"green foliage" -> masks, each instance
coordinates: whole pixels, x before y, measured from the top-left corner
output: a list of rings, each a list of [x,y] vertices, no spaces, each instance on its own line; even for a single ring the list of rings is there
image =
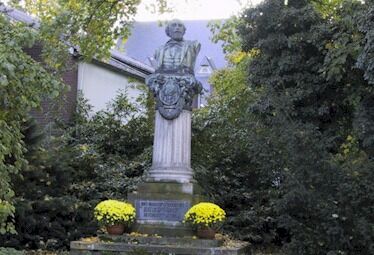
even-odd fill
[[[22,168],[20,172],[23,175],[16,175],[12,176],[12,182],[14,187],[15,195],[14,204],[16,208],[15,217],[15,228],[18,235],[13,235],[9,234],[1,236],[1,241],[4,245],[13,247],[42,248],[55,249],[69,244],[70,238],[78,238],[82,235],[90,233],[94,230],[95,225],[91,226],[88,225],[91,215],[85,212],[87,205],[84,201],[80,201],[77,197],[70,195],[69,190],[74,174],[74,169],[70,166],[74,156],[74,152],[68,148],[64,148],[60,146],[52,140],[45,145],[42,144],[44,138],[35,121],[28,119],[25,123],[22,132],[24,136],[23,140],[27,150],[25,157],[29,163]]]
[[[223,43],[223,48],[225,53],[230,53],[235,51],[240,50],[241,46],[240,38],[236,31],[237,24],[242,21],[236,16],[232,16],[231,18],[225,21],[213,21],[209,23],[209,27],[213,35],[212,40],[212,41],[216,43],[220,41]]]
[[[116,198],[121,199],[126,196],[127,192],[133,190],[143,174],[144,170],[150,166],[151,150],[153,130],[152,114],[145,112],[144,100],[138,105],[130,104],[125,93],[119,93],[114,101],[109,105],[107,110],[98,112],[92,117],[82,115],[78,116],[76,125],[68,128],[63,138],[67,146],[73,146],[79,155],[76,159],[74,165],[74,169],[80,169],[76,178],[83,178],[79,185],[73,185],[74,191],[89,199],[105,199]],[[79,112],[88,113],[84,105]]]
[[[359,31],[363,33],[364,39],[364,46],[362,51],[361,51],[357,61],[357,65],[360,69],[364,70],[364,77],[371,85],[374,84],[374,79],[372,62],[374,46],[373,45],[373,20],[374,10],[373,1],[367,1],[366,8],[359,14],[358,19]]]
[[[246,67],[246,59],[245,57],[238,63],[234,67],[223,69],[216,71],[210,79],[210,81],[214,86],[214,93],[216,97],[216,100],[228,100],[232,99],[235,100],[235,96],[241,93],[247,89],[247,85],[246,82],[248,77],[247,77],[245,69]],[[211,99],[215,101],[215,98]]]
[[[52,1],[38,0],[36,1],[26,0],[23,7],[29,12],[37,16],[41,22],[41,30],[42,38],[48,41],[50,44],[46,45],[46,53],[48,62],[53,63],[55,58],[63,55],[64,48],[73,45],[79,48],[83,56],[89,59],[95,56],[99,58],[108,57],[109,51],[116,39],[122,36],[126,37],[129,35],[131,22],[136,12],[140,0],[120,1],[103,0],[97,1],[72,0]]]
[[[77,131],[76,136],[71,139],[77,138],[81,144],[93,145],[97,153],[103,153],[115,156],[118,156],[130,159],[142,152],[146,142],[146,146],[151,145],[152,141],[150,138],[153,130],[148,128],[152,122],[148,117],[148,116],[141,112],[144,106],[139,105],[135,105],[129,102],[125,93],[122,92],[117,95],[112,104],[108,105],[108,110],[97,112],[92,118],[86,117],[86,123],[74,128]],[[122,128],[125,122],[128,129]]]
[[[15,203],[16,210],[15,215],[16,230],[18,235],[7,235],[1,236],[1,242],[10,247],[24,247],[30,249],[50,249],[67,248],[70,241],[79,239],[83,236],[95,235],[98,227],[93,217],[93,209],[98,202],[107,199],[117,198],[122,200],[126,198],[128,192],[132,191],[141,179],[145,169],[149,168],[151,155],[150,147],[152,142],[150,122],[144,106],[136,107],[128,101],[125,94],[119,94],[114,102],[109,105],[107,110],[96,113],[90,117],[89,106],[81,101],[75,124],[61,129],[58,137],[50,137],[42,142],[40,132],[30,120],[23,130],[24,138],[28,153],[25,154],[29,164],[23,168],[21,172],[22,176],[14,176],[12,180],[16,194]]]
[[[211,80],[215,87],[215,93],[208,106],[195,113],[193,121],[193,156],[192,161],[194,165],[195,177],[208,193],[213,200],[227,212],[227,223],[224,227],[236,237],[256,243],[273,240],[275,235],[271,226],[275,224],[272,215],[272,210],[268,204],[271,197],[276,195],[277,190],[273,182],[277,177],[277,173],[268,171],[269,167],[274,170],[279,162],[276,158],[279,153],[272,151],[269,142],[271,138],[266,136],[264,125],[256,120],[256,116],[252,115],[248,112],[257,94],[245,85],[245,68],[240,65],[235,68],[231,68],[217,72]],[[264,157],[270,153],[275,157],[264,166],[263,161],[269,160]]]
[[[109,57],[109,51],[114,45],[118,38],[125,40],[130,34],[131,26],[141,0],[99,0],[95,1],[77,0],[26,0],[24,1],[14,1],[16,6],[39,18],[41,24],[40,29],[41,35],[41,39],[44,43],[44,56],[45,62],[55,69],[63,68],[63,59],[67,52],[67,49],[72,46],[78,48],[83,57],[88,60],[94,57],[100,59]],[[167,0],[156,0],[153,6],[156,12],[162,13],[169,11]]]
[[[25,147],[22,139],[21,126],[24,121],[29,110],[39,106],[43,97],[56,97],[62,91],[64,87],[62,83],[37,63],[23,51],[23,47],[28,47],[32,45],[37,37],[37,33],[24,25],[12,23],[5,19],[3,15],[0,15],[0,93],[1,97],[0,108],[0,185],[0,233],[13,230],[11,219],[14,213],[14,208],[11,200],[14,194],[10,182],[10,174],[17,174],[23,165],[27,163],[24,158]]]
[[[41,99],[56,98],[62,95],[65,87],[61,81],[59,74],[68,68],[69,47],[78,48],[80,53],[87,61],[93,57],[101,59],[109,56],[109,50],[119,36],[128,37],[131,21],[136,12],[136,8],[140,1],[136,0],[126,1],[113,1],[109,0],[95,1],[76,0],[50,1],[41,0],[33,1],[29,0],[23,1],[11,0],[10,3],[15,7],[20,8],[36,17],[40,21],[38,30],[31,29],[28,25],[9,21],[2,12],[0,16],[0,93],[1,97],[0,110],[0,233],[13,231],[12,219],[14,214],[14,207],[11,200],[14,195],[10,182],[10,175],[15,174],[28,162],[24,159],[25,148],[21,127],[30,109],[40,107]],[[43,48],[42,61],[38,63],[25,53],[23,49],[32,47],[36,43],[41,44]],[[161,11],[167,8],[165,0],[157,0]]]
[[[23,251],[19,251],[11,248],[1,248],[0,246],[0,255],[24,255],[24,252]]]
[[[370,12],[374,3],[367,0],[365,4],[358,1],[286,1],[269,1],[246,10],[237,25],[243,51],[247,53],[248,61],[233,65],[234,72],[245,71],[248,85],[246,90],[237,90],[237,82],[242,83],[241,75],[230,75],[228,70],[220,71],[212,80],[218,91],[208,107],[195,114],[196,129],[193,140],[196,177],[212,196],[228,213],[228,224],[225,228],[241,238],[256,243],[268,243],[282,244],[285,254],[373,254],[374,224],[372,216],[374,198],[371,184],[374,180],[373,165],[372,128],[374,119],[371,113],[373,92],[370,82],[370,40]]]

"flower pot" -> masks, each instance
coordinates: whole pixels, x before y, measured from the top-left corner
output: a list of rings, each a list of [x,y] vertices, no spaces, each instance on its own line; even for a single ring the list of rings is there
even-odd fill
[[[213,228],[207,227],[199,227],[197,230],[197,236],[202,239],[213,239],[215,238],[215,234],[216,232]]]
[[[125,225],[123,224],[116,224],[114,225],[106,226],[106,231],[107,229],[108,234],[113,235],[120,235],[124,233],[125,229]]]

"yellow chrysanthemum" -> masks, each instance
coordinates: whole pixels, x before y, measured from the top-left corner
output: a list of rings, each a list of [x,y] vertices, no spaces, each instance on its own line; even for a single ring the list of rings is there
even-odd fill
[[[132,223],[135,219],[136,212],[134,207],[129,203],[123,202],[116,200],[105,200],[96,205],[94,209],[94,215],[96,219],[100,224],[105,225],[111,225],[120,223],[127,224]]]
[[[226,214],[224,210],[217,205],[213,203],[206,202],[202,202],[195,205],[189,209],[185,215],[184,220],[184,222],[189,223],[193,225],[197,225],[212,226],[216,224],[224,221],[226,217]]]

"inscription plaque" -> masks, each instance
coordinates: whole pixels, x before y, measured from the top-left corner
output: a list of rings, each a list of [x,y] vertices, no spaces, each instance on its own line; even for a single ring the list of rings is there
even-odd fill
[[[190,201],[180,200],[135,200],[137,217],[138,220],[151,220],[174,221],[183,221],[184,215],[191,206]]]

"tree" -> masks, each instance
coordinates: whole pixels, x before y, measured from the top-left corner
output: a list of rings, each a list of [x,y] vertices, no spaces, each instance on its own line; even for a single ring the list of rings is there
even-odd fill
[[[1,97],[0,118],[0,222],[0,233],[14,230],[11,223],[14,212],[12,201],[14,194],[10,183],[12,174],[17,174],[23,165],[28,164],[24,157],[25,149],[21,127],[30,109],[40,107],[41,100],[46,97],[57,98],[66,88],[60,78],[60,74],[67,68],[65,59],[68,53],[68,49],[73,46],[79,49],[80,53],[88,60],[95,57],[100,59],[109,55],[109,50],[113,45],[117,36],[122,35],[125,39],[129,32],[130,24],[140,0],[120,1],[105,0],[99,1],[70,0],[54,1],[34,0],[21,1],[12,1],[14,6],[21,8],[37,17],[40,22],[38,31],[25,24],[17,23],[8,20],[2,12],[0,16],[0,57],[1,61],[0,68],[0,93]],[[39,63],[35,61],[22,50],[37,42],[43,44],[43,61]],[[159,5],[165,7],[165,0],[158,0]]]
[[[107,108],[89,117],[88,113],[89,107],[83,101],[79,100],[78,112],[74,124],[62,126],[59,136],[41,138],[40,133],[32,122],[28,121],[23,130],[25,145],[28,151],[25,156],[29,163],[21,171],[22,176],[18,175],[12,178],[15,193],[14,204],[16,208],[15,217],[17,235],[7,234],[0,236],[0,242],[5,246],[17,248],[40,249],[55,249],[68,248],[70,241],[79,239],[83,236],[91,236],[97,234],[98,227],[93,217],[93,209],[98,202],[107,199],[124,199],[128,192],[132,192],[141,179],[145,170],[149,169],[151,161],[152,129],[153,118],[139,109],[147,109],[142,105],[135,105],[130,103],[125,94],[119,94]]]
[[[216,72],[212,77],[211,81],[215,88],[214,93],[207,106],[194,113],[193,123],[192,160],[195,177],[208,194],[212,200],[224,208],[227,213],[228,221],[225,225],[225,231],[229,232],[235,237],[258,244],[264,242],[268,244],[276,238],[274,223],[272,216],[272,209],[269,203],[271,197],[276,195],[277,189],[273,182],[277,177],[275,172],[268,171],[271,164],[276,168],[278,161],[275,159],[265,165],[263,155],[269,155],[270,146],[263,146],[269,139],[266,134],[264,125],[256,120],[256,116],[252,115],[248,111],[256,98],[257,93],[247,86],[246,64],[251,60],[246,57],[234,66]]]
[[[1,233],[12,230],[12,225],[7,222],[8,217],[13,215],[14,211],[11,201],[14,194],[11,187],[10,180],[10,175],[18,173],[22,166],[27,163],[24,159],[25,148],[22,139],[21,126],[29,110],[39,106],[43,96],[57,97],[63,88],[63,84],[23,51],[23,47],[30,47],[35,41],[37,37],[37,32],[32,30],[23,24],[15,24],[10,22],[1,15],[0,18],[0,59],[1,57],[0,72],[1,76],[0,83],[1,104],[0,111],[0,126],[1,132],[0,139],[1,143],[0,158],[0,173],[1,177],[0,196],[0,220],[1,224],[0,229]]]
[[[236,24],[242,50],[251,56],[245,67],[247,78],[248,93],[235,93],[235,81],[228,76],[221,76],[217,84],[227,83],[226,88],[234,87],[230,96],[232,104],[239,104],[235,107],[228,107],[228,100],[221,98],[203,110],[206,114],[199,134],[214,146],[200,156],[201,173],[212,171],[207,179],[212,185],[211,195],[220,194],[219,201],[231,211],[229,229],[236,229],[236,234],[253,242],[282,243],[285,254],[373,254],[373,220],[371,212],[373,208],[372,184],[374,180],[371,135],[373,118],[371,113],[373,93],[369,74],[371,50],[370,41],[372,1],[318,1],[296,0],[292,1],[268,0],[256,7],[247,9]],[[229,192],[224,192],[226,187],[230,187]],[[363,208],[358,211],[351,208]]]
[[[371,244],[374,236],[365,234],[374,226],[370,215],[363,212],[354,213],[348,209],[357,202],[366,210],[371,210],[366,201],[372,201],[374,197],[365,197],[365,201],[357,195],[350,201],[344,198],[351,191],[361,192],[357,185],[361,183],[363,190],[371,189],[366,181],[374,179],[374,175],[358,162],[364,162],[368,167],[374,163],[363,147],[357,143],[357,134],[354,127],[360,106],[373,92],[366,76],[364,68],[358,69],[359,57],[365,50],[365,34],[359,29],[362,17],[374,6],[370,3],[363,4],[358,1],[341,1],[336,11],[320,13],[321,8],[327,1],[288,1],[288,6],[282,1],[266,1],[257,7],[246,11],[243,17],[244,21],[239,29],[245,52],[256,48],[260,53],[248,64],[249,84],[253,89],[261,91],[254,105],[254,112],[267,127],[270,134],[277,134],[271,141],[275,149],[280,151],[282,165],[278,166],[281,178],[280,191],[281,197],[274,202],[277,218],[278,227],[287,230],[291,239],[284,244],[288,254],[365,254],[373,252]],[[360,178],[354,177],[354,172],[359,173]]]

